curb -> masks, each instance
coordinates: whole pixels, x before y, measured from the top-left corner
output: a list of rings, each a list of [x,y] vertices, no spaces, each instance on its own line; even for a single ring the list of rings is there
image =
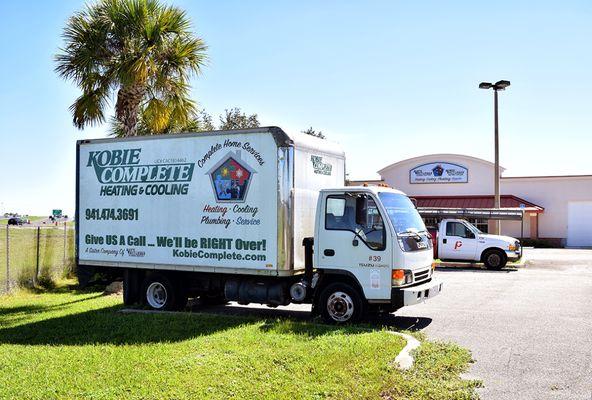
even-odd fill
[[[398,332],[391,331],[387,331],[388,333],[402,337],[408,341],[406,345],[397,356],[389,365],[394,365],[398,368],[402,370],[407,370],[412,367],[415,359],[411,356],[410,352],[420,346],[420,342],[416,339],[410,335]]]

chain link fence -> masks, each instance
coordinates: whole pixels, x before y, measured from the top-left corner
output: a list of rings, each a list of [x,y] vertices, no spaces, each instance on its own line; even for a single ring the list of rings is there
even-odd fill
[[[64,222],[58,226],[20,227],[7,225],[0,227],[0,293],[6,293],[17,287],[48,286],[57,278],[67,275],[73,271],[74,265],[74,241],[75,236],[73,227]]]

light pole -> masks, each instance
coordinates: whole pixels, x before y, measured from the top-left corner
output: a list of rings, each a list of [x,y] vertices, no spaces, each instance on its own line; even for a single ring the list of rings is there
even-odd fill
[[[482,82],[478,85],[480,89],[493,89],[494,93],[494,136],[495,160],[494,183],[494,207],[499,210],[500,207],[500,179],[499,168],[500,170],[499,161],[499,137],[498,114],[498,90],[504,90],[510,86],[510,81],[504,80],[500,80],[494,84],[487,82]],[[494,234],[500,234],[500,220],[495,220],[495,230]]]

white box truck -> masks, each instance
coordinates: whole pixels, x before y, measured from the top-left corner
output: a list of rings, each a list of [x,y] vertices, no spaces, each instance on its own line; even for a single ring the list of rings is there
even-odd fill
[[[76,242],[79,280],[83,285],[96,271],[117,274],[124,279],[124,303],[129,304],[141,302],[155,309],[177,309],[185,306],[189,297],[199,297],[205,302],[259,303],[274,306],[296,303],[313,303],[313,310],[330,323],[356,322],[368,310],[388,312],[423,301],[438,294],[443,285],[433,277],[432,243],[417,210],[404,193],[385,187],[345,187],[345,157],[338,144],[303,134],[289,135],[277,127],[252,129],[77,141]]]

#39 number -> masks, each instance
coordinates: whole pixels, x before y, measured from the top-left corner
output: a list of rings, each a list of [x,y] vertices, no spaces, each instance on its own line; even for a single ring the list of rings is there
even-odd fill
[[[370,256],[369,257],[369,261],[374,262],[380,262],[381,260],[381,256],[372,255]]]

